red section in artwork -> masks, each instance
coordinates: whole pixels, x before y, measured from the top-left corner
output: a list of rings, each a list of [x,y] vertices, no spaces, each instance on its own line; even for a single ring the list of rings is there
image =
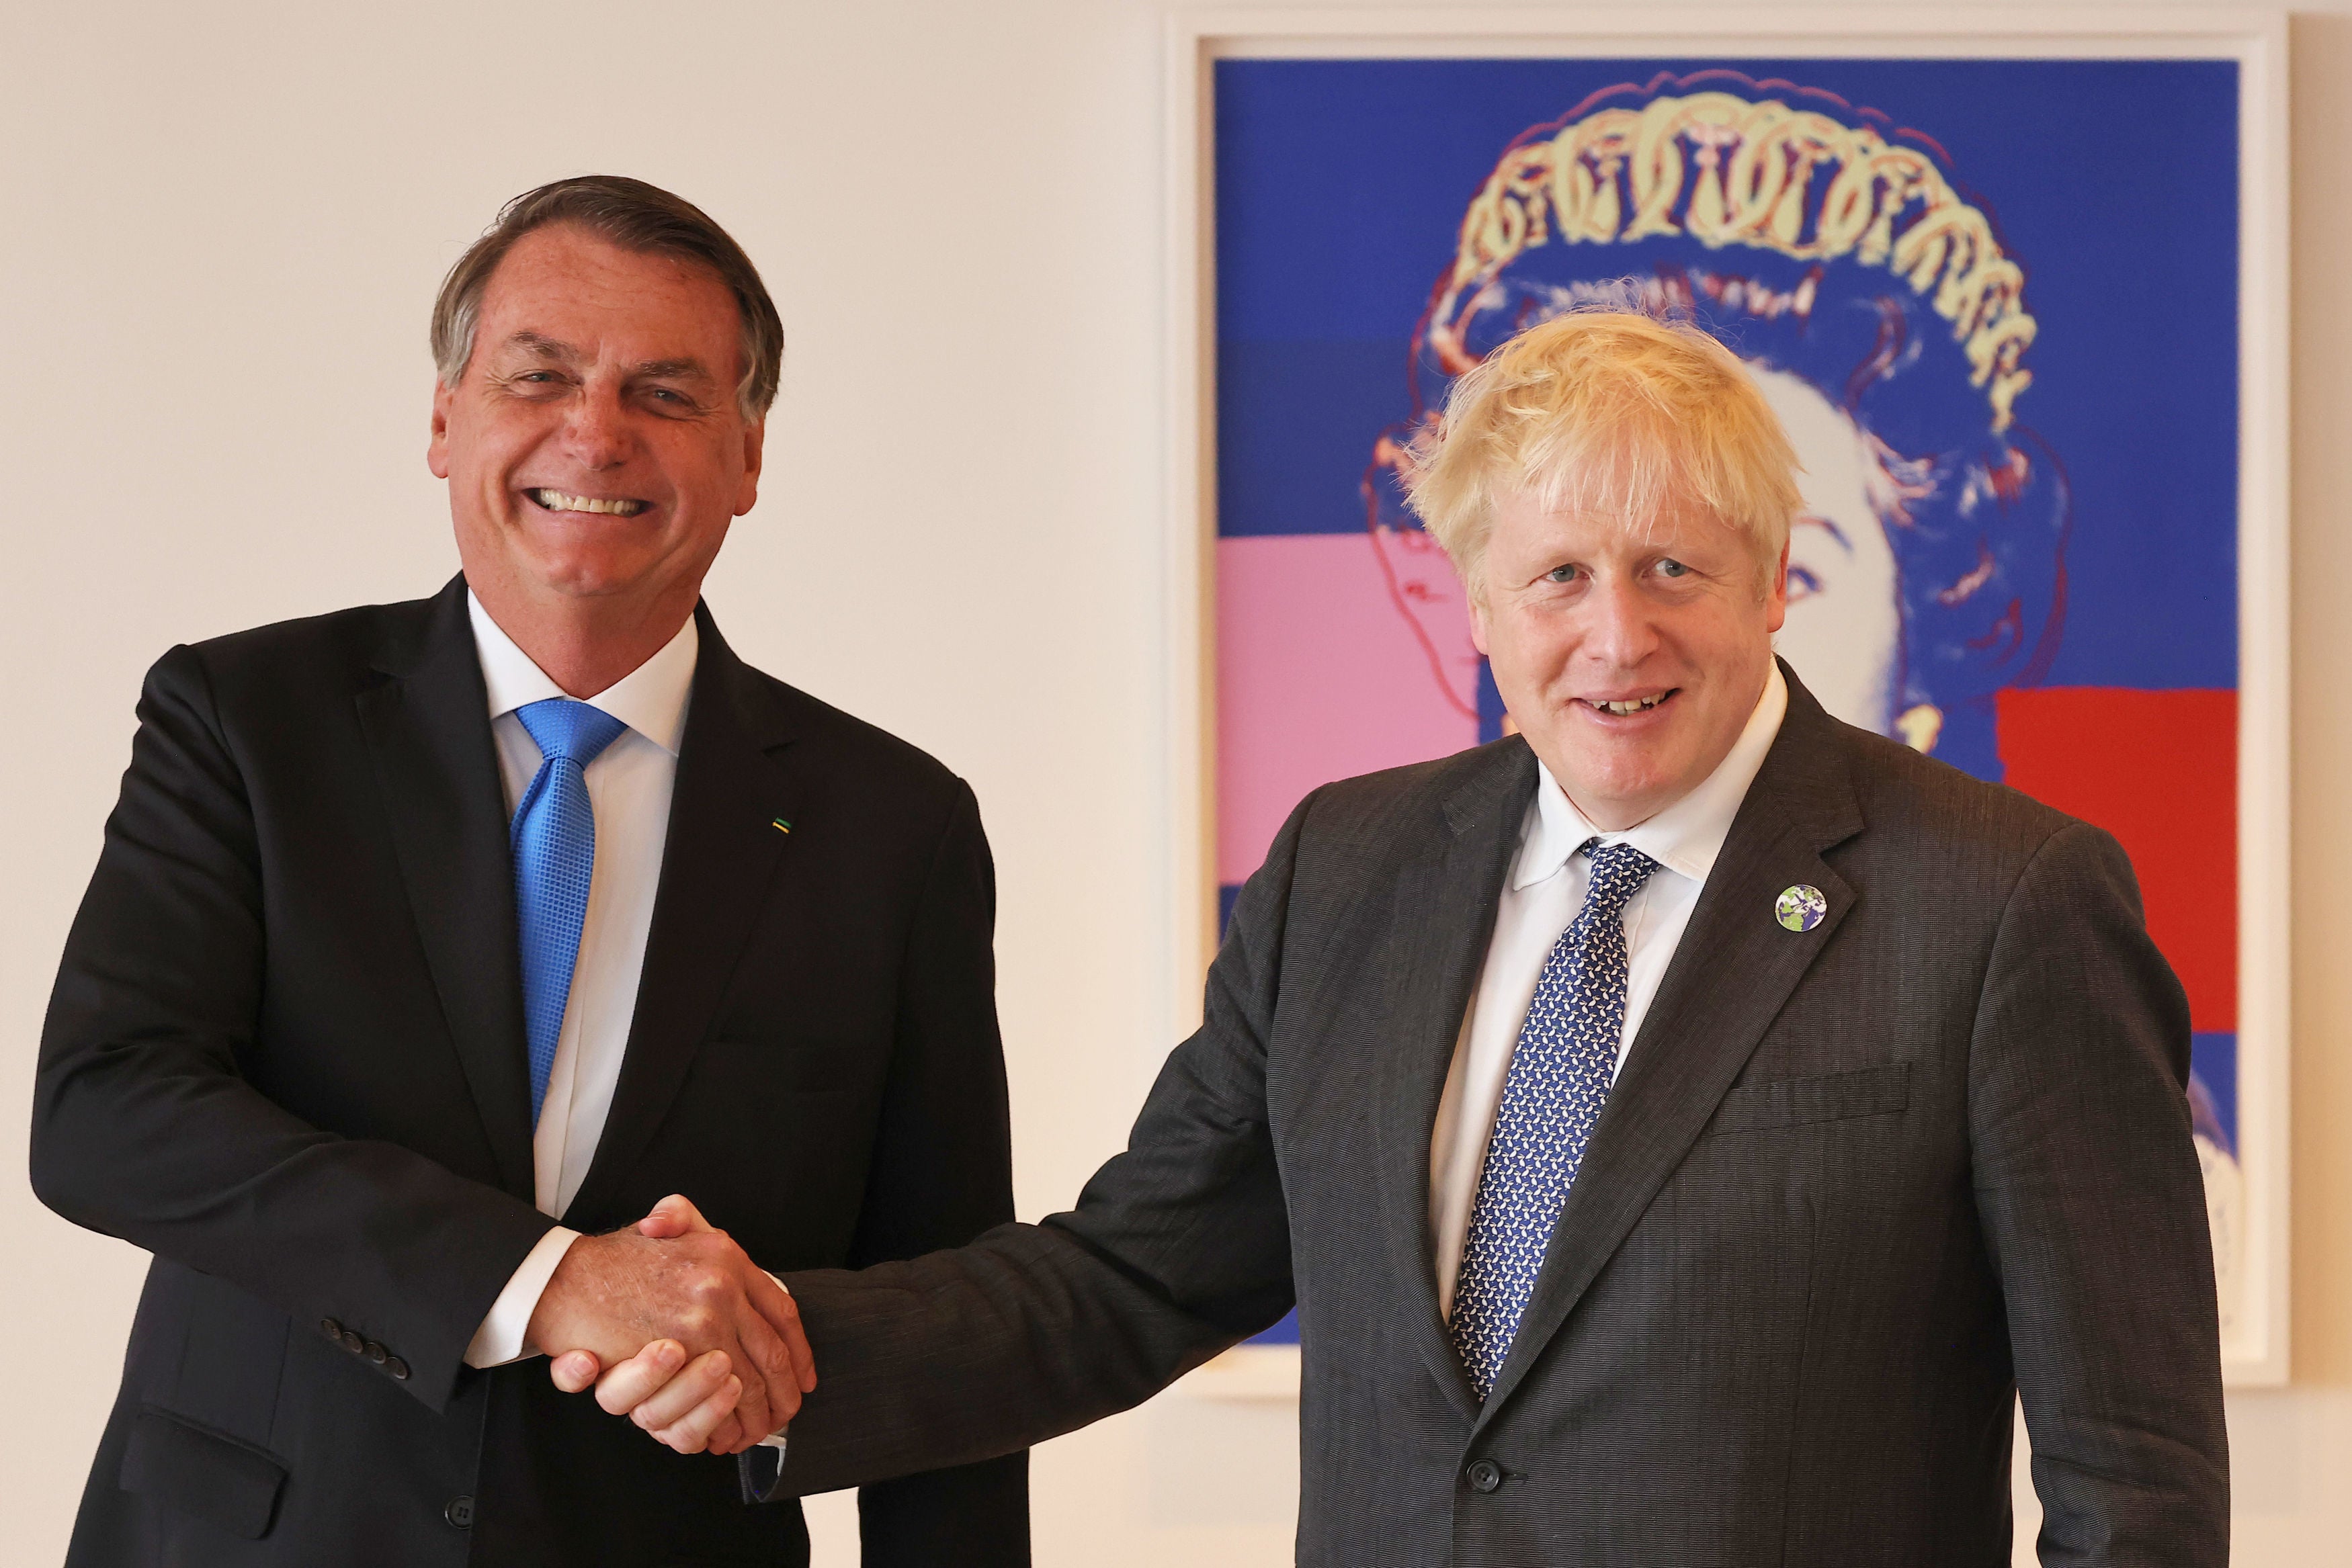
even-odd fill
[[[2003,690],[1998,696],[1999,746],[2008,784],[2115,834],[2131,858],[2141,889],[2151,935],[2179,974],[2188,993],[2196,1031],[2236,1030],[2237,871],[2236,795],[2237,693],[2228,690],[2148,691],[2105,688]]]

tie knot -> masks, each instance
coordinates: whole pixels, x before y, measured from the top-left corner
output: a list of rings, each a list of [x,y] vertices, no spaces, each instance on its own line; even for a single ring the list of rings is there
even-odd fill
[[[1658,867],[1657,862],[1627,842],[1602,846],[1596,837],[1580,847],[1591,858],[1591,877],[1583,914],[1604,911],[1612,915],[1620,912]]]
[[[627,727],[623,721],[586,703],[566,698],[550,698],[530,704],[516,710],[517,716],[547,760],[568,759],[583,769]]]

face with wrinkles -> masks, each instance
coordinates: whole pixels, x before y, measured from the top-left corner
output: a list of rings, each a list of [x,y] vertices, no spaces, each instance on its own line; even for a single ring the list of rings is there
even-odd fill
[[[755,502],[763,427],[740,411],[740,319],[734,296],[713,271],[688,261],[626,251],[567,225],[529,233],[501,260],[483,292],[471,358],[456,387],[436,387],[428,463],[448,483],[457,542],[468,580],[483,597],[537,601],[596,599],[650,614],[682,599],[688,611],[734,518]]]
[[[1639,526],[1572,509],[1549,509],[1525,495],[1497,502],[1486,549],[1484,591],[1473,603],[1473,630],[1509,714],[1567,794],[1597,826],[1612,831],[1636,825],[1705,781],[1735,744],[1761,694],[1787,604],[1787,551],[1766,575],[1750,538],[1708,515],[1667,516]]]

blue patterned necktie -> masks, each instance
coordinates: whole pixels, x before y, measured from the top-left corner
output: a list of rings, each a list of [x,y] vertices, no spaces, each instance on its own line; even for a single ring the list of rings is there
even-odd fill
[[[1656,862],[1626,843],[1600,847],[1596,837],[1579,848],[1591,855],[1591,881],[1581,909],[1553,946],[1546,961],[1516,1043],[1474,1199],[1449,1329],[1479,1399],[1486,1400],[1511,1346],[1544,1260],[1550,1238],[1611,1088],[1623,1027],[1629,961],[1622,915],[1627,904],[1656,869]]]
[[[515,714],[542,752],[542,762],[518,807],[510,825],[534,1129],[543,1104],[565,1013],[589,898],[595,851],[594,820],[583,771],[626,727],[623,721],[586,704],[566,698],[550,698],[521,706]]]

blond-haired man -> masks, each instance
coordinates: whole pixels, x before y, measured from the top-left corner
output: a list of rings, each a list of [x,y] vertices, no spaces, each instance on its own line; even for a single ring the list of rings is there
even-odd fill
[[[1070,1212],[908,1264],[790,1278],[825,1376],[798,1421],[785,1483],[804,1490],[1012,1449],[1128,1405],[1297,1303],[1305,1363],[1299,1562],[1324,1566],[2007,1563],[2011,1400],[2023,1393],[2051,1563],[2223,1564],[2228,1492],[2212,1281],[2185,1088],[2189,1028],[2181,988],[2146,935],[2129,863],[2106,834],[1829,717],[1773,655],[1796,492],[1790,445],[1738,361],[1698,331],[1635,316],[1588,313],[1536,327],[1458,383],[1444,430],[1416,456],[1416,503],[1472,589],[1477,637],[1519,734],[1448,759],[1326,786],[1300,804],[1241,899],[1209,980],[1204,1027],[1172,1055],[1131,1137]],[[601,1392],[623,1407],[659,1375],[625,1363]]]

